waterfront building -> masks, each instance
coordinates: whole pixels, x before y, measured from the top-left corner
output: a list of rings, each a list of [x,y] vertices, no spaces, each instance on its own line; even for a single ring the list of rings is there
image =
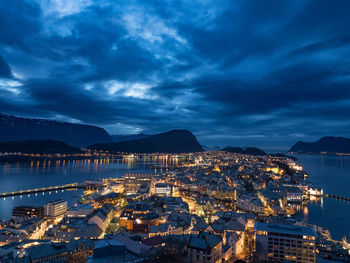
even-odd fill
[[[57,201],[52,201],[46,204],[45,207],[45,216],[53,218],[56,218],[65,215],[67,212],[67,201],[61,200],[55,200]]]
[[[319,189],[315,187],[310,187],[308,190],[309,195],[312,196],[317,196],[315,197],[323,196],[324,192],[323,194],[323,189]]]
[[[256,232],[256,247],[259,260],[267,262],[281,262],[310,263],[316,263],[316,248],[315,244],[317,235],[313,228],[293,225],[279,224],[259,222],[255,222],[254,228]]]
[[[19,218],[17,217],[24,218],[29,218],[36,217],[40,218],[44,217],[44,208],[42,207],[24,206],[16,206],[18,207],[14,207],[12,211],[12,217],[15,218]]]
[[[344,248],[349,250],[350,252],[350,235],[348,235],[344,237],[342,241]]]

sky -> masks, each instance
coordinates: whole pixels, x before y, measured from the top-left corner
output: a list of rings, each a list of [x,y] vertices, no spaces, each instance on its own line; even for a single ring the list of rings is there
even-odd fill
[[[103,126],[110,134],[156,133],[174,129],[188,129],[194,133],[202,144],[210,146],[257,146],[266,149],[287,149],[297,141],[311,141],[326,135],[349,137],[350,115],[350,1],[346,0],[302,0],[284,1],[278,0],[192,1],[124,1],[62,0],[12,1],[0,0],[0,112],[18,116],[42,118]]]

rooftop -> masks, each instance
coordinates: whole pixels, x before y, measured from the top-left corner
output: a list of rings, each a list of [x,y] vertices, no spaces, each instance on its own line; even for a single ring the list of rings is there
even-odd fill
[[[305,227],[293,225],[280,224],[270,223],[259,222],[255,222],[255,224],[254,229],[258,231],[265,231],[270,232],[287,234],[292,235],[308,236],[312,236],[317,237],[317,235],[313,228],[309,227]]]

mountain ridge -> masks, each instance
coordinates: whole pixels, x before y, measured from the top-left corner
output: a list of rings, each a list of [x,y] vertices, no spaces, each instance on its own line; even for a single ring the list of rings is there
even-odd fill
[[[70,123],[68,122],[63,122],[52,120],[17,117],[0,113],[0,127],[1,133],[0,142],[16,141],[21,140],[51,140],[62,141],[70,145],[78,147],[85,147],[94,143],[111,142],[112,140],[110,136],[103,128],[91,125]]]
[[[5,153],[15,153],[36,154],[76,154],[84,152],[78,148],[69,145],[64,142],[52,140],[22,140],[18,141],[0,142],[0,152]]]
[[[348,154],[350,153],[350,138],[331,136],[325,136],[314,142],[309,142],[299,141],[292,146],[289,150],[289,152],[300,153],[304,153],[321,154],[319,153],[335,154],[339,153]]]
[[[149,134],[139,133],[139,134],[121,135],[110,135],[111,138],[113,142],[118,142],[129,141],[133,140],[146,138],[151,136],[154,134]]]
[[[87,148],[95,150],[101,150],[113,152],[143,153],[181,153],[198,152],[203,151],[202,146],[198,142],[196,138],[190,131],[186,130],[173,130],[151,136],[146,138],[134,140],[115,143],[107,143],[91,145]]]

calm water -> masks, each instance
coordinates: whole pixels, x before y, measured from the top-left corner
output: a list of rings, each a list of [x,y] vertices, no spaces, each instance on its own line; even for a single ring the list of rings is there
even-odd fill
[[[143,173],[155,173],[160,171],[150,167],[156,165],[163,164],[164,160],[154,159],[143,159],[142,162],[138,162],[133,159],[102,159],[100,160],[79,160],[75,161],[69,160],[57,162],[36,162],[4,164],[0,164],[0,192],[6,192],[47,186],[60,185],[77,182],[83,182],[87,179],[104,178],[120,178],[126,173],[130,172]],[[81,188],[78,190],[69,190],[48,192],[22,196],[9,197],[0,199],[0,219],[4,218],[9,219],[11,216],[12,208],[19,205],[27,205],[42,206],[49,201],[59,199],[64,199],[68,201],[68,205],[70,206],[77,202],[82,192]]]
[[[294,155],[303,166],[305,171],[309,173],[309,176],[307,180],[324,189],[324,192],[330,194],[335,194],[350,197],[350,156],[331,156],[309,155]],[[321,201],[312,203],[300,213],[300,218],[307,222],[325,227],[330,230],[332,238],[339,240],[344,236],[350,233],[350,202],[343,201],[331,198],[324,197]]]

